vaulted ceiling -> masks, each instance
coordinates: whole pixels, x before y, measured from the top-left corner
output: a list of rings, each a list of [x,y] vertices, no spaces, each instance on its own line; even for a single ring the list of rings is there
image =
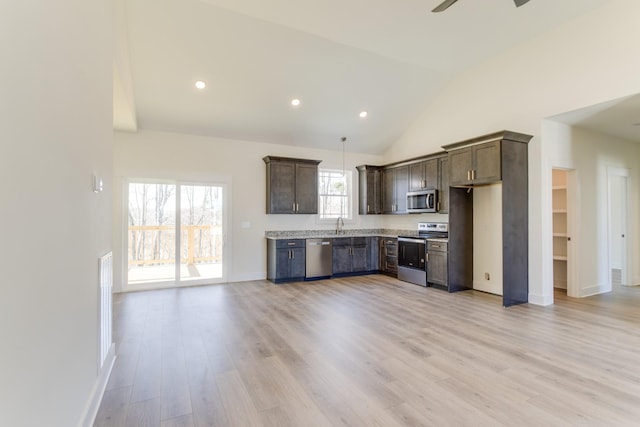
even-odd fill
[[[460,0],[443,13],[430,13],[439,0],[117,0],[121,2],[118,31],[120,64],[116,68],[114,125],[118,130],[149,129],[236,139],[332,149],[340,146],[340,136],[348,137],[350,152],[382,153],[458,73],[600,5],[608,0],[533,0],[517,9],[512,0]],[[198,90],[194,85],[197,80],[205,81],[206,89]],[[300,99],[300,105],[294,108],[290,103],[293,98]],[[365,119],[358,116],[363,110],[369,113]]]

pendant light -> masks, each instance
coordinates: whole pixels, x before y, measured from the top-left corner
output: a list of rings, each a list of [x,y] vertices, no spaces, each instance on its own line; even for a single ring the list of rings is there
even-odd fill
[[[342,145],[342,176],[344,177],[346,173],[345,168],[345,146],[347,138],[346,137],[342,137],[341,139]]]

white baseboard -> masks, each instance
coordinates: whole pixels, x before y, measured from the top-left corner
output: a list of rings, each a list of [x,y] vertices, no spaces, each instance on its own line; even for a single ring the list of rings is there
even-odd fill
[[[473,280],[472,285],[473,289],[476,290],[496,295],[503,296],[503,284],[490,281],[482,280]]]
[[[80,427],[93,427],[104,393],[116,359],[115,348],[115,344],[112,343],[91,393],[87,406],[78,425]]]
[[[528,301],[530,304],[542,306],[548,306],[553,304],[554,302],[553,295],[545,295],[531,294],[531,292],[528,296]]]
[[[266,272],[249,272],[251,273],[246,273],[234,274],[229,278],[229,282],[242,282],[247,281],[266,280]]]
[[[605,293],[610,291],[607,286],[595,284],[596,285],[585,288],[579,289],[579,295],[582,299],[582,297],[587,297],[599,294]]]

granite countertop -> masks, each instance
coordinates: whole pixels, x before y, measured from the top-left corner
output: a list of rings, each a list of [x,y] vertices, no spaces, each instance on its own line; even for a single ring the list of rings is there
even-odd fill
[[[344,229],[341,234],[337,234],[335,230],[306,230],[284,231],[265,231],[265,238],[276,240],[291,239],[326,238],[359,237],[370,237],[375,236],[382,237],[397,238],[398,235],[409,236],[418,236],[417,231],[413,230],[376,229]]]

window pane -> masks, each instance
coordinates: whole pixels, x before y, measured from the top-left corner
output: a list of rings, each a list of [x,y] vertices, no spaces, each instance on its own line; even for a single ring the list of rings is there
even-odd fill
[[[175,279],[175,226],[176,222],[175,201],[176,185],[167,184],[129,183],[128,229],[128,283],[134,283],[172,281]]]
[[[321,169],[319,172],[319,214],[321,219],[328,219],[341,217],[346,218],[351,218],[350,205],[351,207],[351,196],[350,191],[351,175],[351,171],[345,171],[325,170]]]
[[[223,187],[198,185],[181,185],[181,230],[180,277],[181,281],[217,278],[222,278],[223,246],[222,221],[223,193]]]

